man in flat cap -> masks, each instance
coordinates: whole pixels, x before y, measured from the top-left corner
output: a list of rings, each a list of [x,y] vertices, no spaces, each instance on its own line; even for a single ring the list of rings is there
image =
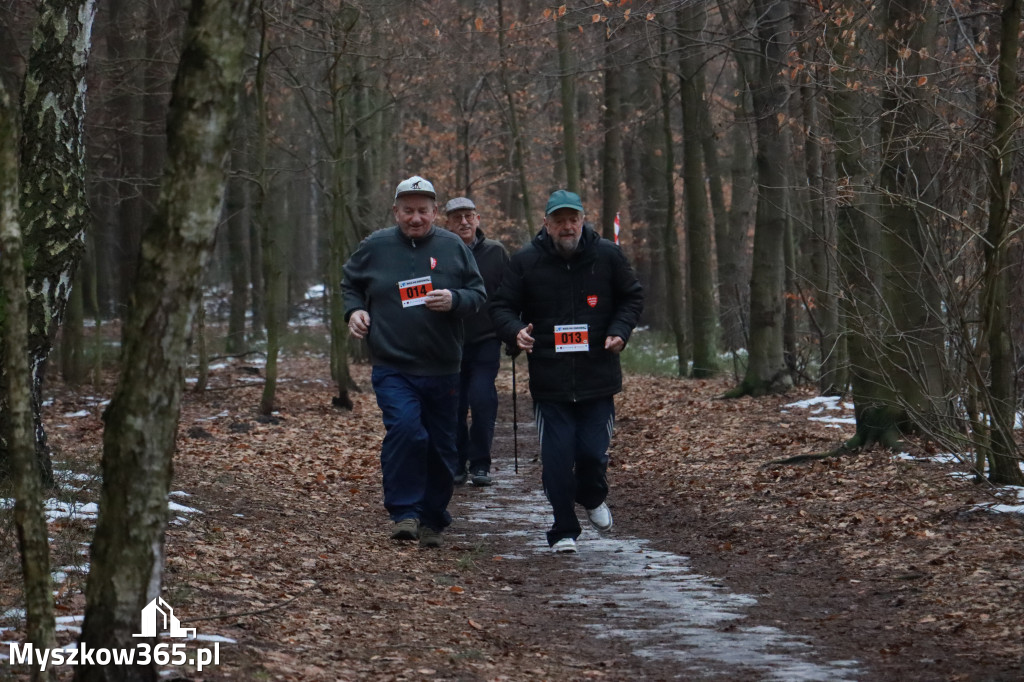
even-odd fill
[[[501,346],[486,306],[464,319],[465,335],[460,376],[460,392],[458,436],[459,466],[455,479],[457,485],[465,483],[468,477],[474,486],[491,486],[491,449],[498,406],[498,396],[494,383],[499,369]],[[457,197],[450,200],[445,207],[446,227],[460,238],[472,252],[478,268],[483,278],[488,298],[492,297],[499,286],[504,268],[509,260],[508,252],[500,242],[486,238],[480,226],[480,216],[473,201],[466,197]]]

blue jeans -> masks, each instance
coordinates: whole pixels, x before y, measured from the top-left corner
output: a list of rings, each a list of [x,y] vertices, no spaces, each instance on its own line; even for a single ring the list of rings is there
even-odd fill
[[[372,383],[386,430],[381,450],[381,461],[385,507],[394,522],[409,518],[418,518],[421,524],[440,531],[452,522],[446,509],[454,490],[453,479],[458,460],[456,445],[456,412],[458,404],[458,375],[418,376],[402,373],[386,367],[373,366]]]
[[[458,437],[459,471],[465,471],[468,463],[469,472],[481,471],[489,472],[491,463],[491,450],[498,407],[498,396],[495,386],[495,380],[499,369],[501,342],[497,339],[489,339],[476,343],[466,344],[463,349],[460,379],[460,394],[458,412]],[[468,415],[472,413],[472,424],[468,424]]]
[[[595,508],[605,501],[608,493],[606,475],[608,460],[607,450],[611,440],[614,422],[614,399],[610,396],[578,403],[566,402],[535,402],[535,414],[541,449],[543,487],[553,510],[554,524],[547,534],[549,546],[566,537],[577,538],[582,531],[575,510],[575,504],[579,503],[587,509]]]

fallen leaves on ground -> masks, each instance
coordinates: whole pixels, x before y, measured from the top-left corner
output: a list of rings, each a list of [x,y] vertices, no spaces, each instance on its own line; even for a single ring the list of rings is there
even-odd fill
[[[611,640],[590,641],[543,601],[525,561],[505,561],[491,538],[450,540],[438,551],[392,542],[381,500],[378,448],[383,431],[372,392],[356,393],[351,413],[332,408],[326,359],[286,358],[281,367],[277,412],[268,419],[255,414],[261,388],[243,364],[213,371],[209,391],[184,395],[173,489],[190,494],[176,500],[203,513],[183,515],[168,531],[164,597],[187,625],[238,641],[221,646],[222,665],[188,674],[190,679],[358,680],[465,679],[497,680],[671,678],[672,663],[638,660]],[[793,455],[827,451],[852,432],[828,427],[782,405],[810,394],[720,401],[728,381],[629,377],[618,403],[610,476],[617,531],[651,539],[655,547],[689,556],[696,569],[760,601],[749,618],[808,636],[825,656],[860,659],[867,680],[1009,679],[1019,673],[1024,647],[1020,517],[971,511],[972,505],[991,499],[990,490],[949,476],[955,465],[904,461],[880,450],[816,463],[771,468],[765,463]],[[64,388],[48,410],[51,438],[59,452],[83,466],[99,461],[102,424],[96,396]],[[62,593],[61,613],[82,613],[80,586]],[[517,411],[523,419],[531,412],[522,362]],[[4,607],[16,601],[16,581],[5,563]],[[512,385],[507,363],[498,380],[506,415]],[[353,367],[356,382],[368,388],[368,367]],[[72,420],[60,418],[85,406],[90,416]],[[520,457],[533,456],[521,442]]]

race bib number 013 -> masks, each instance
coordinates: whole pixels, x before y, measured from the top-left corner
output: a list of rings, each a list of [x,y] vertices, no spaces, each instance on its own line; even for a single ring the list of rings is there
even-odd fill
[[[577,325],[555,325],[555,349],[556,353],[567,352],[585,352],[589,350],[589,342],[588,325],[584,324]]]
[[[431,276],[427,276],[411,280],[403,281],[398,283],[402,305],[405,308],[416,306],[425,305],[427,294],[433,290]]]

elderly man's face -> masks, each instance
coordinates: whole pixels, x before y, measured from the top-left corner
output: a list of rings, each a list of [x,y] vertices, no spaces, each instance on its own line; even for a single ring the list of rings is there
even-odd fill
[[[437,214],[437,208],[435,200],[427,195],[419,194],[410,194],[398,197],[393,207],[393,213],[400,229],[405,236],[413,239],[425,236],[429,231]]]
[[[468,245],[472,243],[475,238],[476,230],[480,223],[480,216],[474,209],[459,209],[447,214],[446,219],[446,225],[447,229],[455,233]]]
[[[560,208],[544,218],[544,226],[548,235],[553,241],[559,253],[566,257],[570,256],[576,249],[581,238],[584,219],[582,212],[569,208]]]

